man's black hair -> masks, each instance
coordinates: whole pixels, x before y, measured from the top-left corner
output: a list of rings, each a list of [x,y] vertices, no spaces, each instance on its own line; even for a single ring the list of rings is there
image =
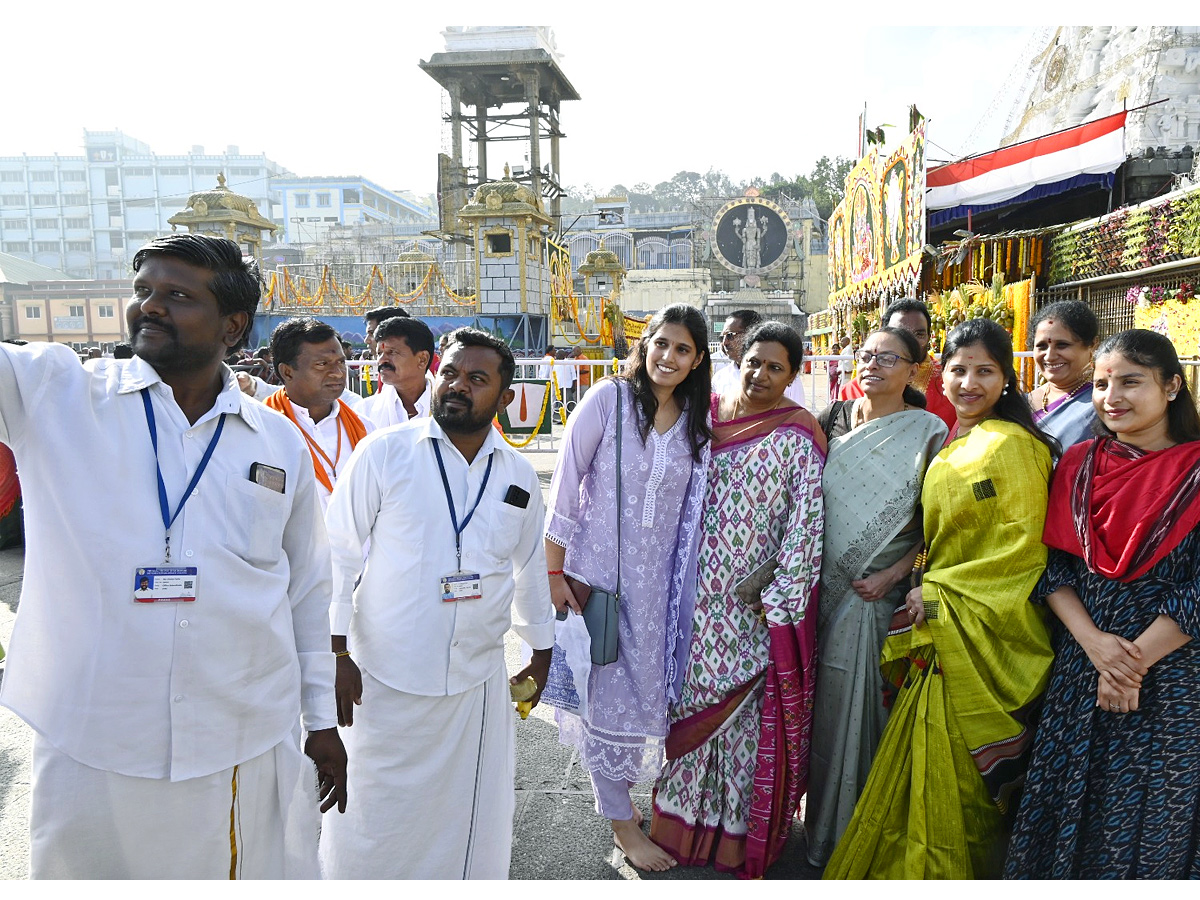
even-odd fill
[[[241,248],[233,241],[225,238],[188,232],[167,234],[153,239],[136,252],[132,261],[132,268],[135,274],[149,257],[160,256],[174,257],[194,266],[210,270],[212,275],[207,286],[217,299],[221,316],[225,316],[240,312],[247,314],[247,325],[238,342],[230,349],[238,349],[243,346],[251,330],[261,294],[261,279],[258,265],[253,257],[243,256]]]
[[[727,319],[737,319],[746,331],[765,320],[762,314],[752,309],[740,309],[727,314]]]
[[[892,302],[886,307],[880,321],[883,326],[891,325],[891,319],[894,315],[909,312],[917,312],[925,317],[928,331],[932,332],[931,317],[927,305],[922,301],[915,298],[907,297]]]
[[[390,338],[402,338],[413,355],[423,351],[427,353],[426,371],[432,361],[435,350],[434,337],[429,327],[420,319],[409,317],[392,317],[384,320],[378,326],[374,336],[377,345],[384,340]]]
[[[502,340],[484,331],[469,327],[461,327],[449,333],[448,352],[455,344],[467,347],[484,347],[494,350],[500,357],[499,371],[502,382],[502,390],[509,388],[514,378],[516,365],[510,346]]]
[[[407,310],[399,306],[381,306],[370,309],[362,315],[365,322],[373,322],[377,324],[387,319],[395,317],[409,317],[410,315]]]
[[[324,343],[338,336],[337,331],[331,326],[313,317],[295,317],[280,324],[271,332],[270,349],[274,371],[282,378],[279,368],[284,364],[294,367],[299,357],[302,345]]]
[[[113,359],[128,359],[133,358],[134,354],[131,344],[127,342],[120,342],[114,345],[113,354]]]

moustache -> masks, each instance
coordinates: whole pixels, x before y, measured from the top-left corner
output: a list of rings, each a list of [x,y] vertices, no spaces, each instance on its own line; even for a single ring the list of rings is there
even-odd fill
[[[448,401],[455,400],[460,402],[469,410],[473,409],[473,404],[470,398],[466,395],[452,392],[448,392],[439,399],[437,403],[439,407],[444,409]]]
[[[390,363],[385,362],[381,363],[377,366],[378,371],[390,371],[395,372],[395,367]]]
[[[141,316],[132,323],[131,332],[132,336],[136,336],[146,325],[152,326],[167,333],[171,338],[177,338],[177,330],[168,322],[160,320],[156,320],[146,316]]]

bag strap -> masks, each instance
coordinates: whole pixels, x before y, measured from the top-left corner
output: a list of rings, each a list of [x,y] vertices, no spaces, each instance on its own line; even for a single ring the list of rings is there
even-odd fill
[[[616,583],[614,589],[616,596],[620,598],[621,546],[621,526],[623,502],[621,457],[623,422],[622,408],[623,386],[621,381],[617,379],[616,426],[616,484],[617,502],[616,506],[617,558],[617,564]]]

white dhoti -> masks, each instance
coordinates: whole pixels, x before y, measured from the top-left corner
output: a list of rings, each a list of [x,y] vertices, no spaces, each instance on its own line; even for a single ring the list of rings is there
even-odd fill
[[[315,771],[291,737],[260,755],[219,773],[181,781],[127,776],[86,766],[65,755],[35,734],[32,757],[31,822],[31,877],[35,879],[244,879],[318,878],[317,837],[320,826]]]
[[[340,730],[349,756],[347,812],[325,816],[320,845],[321,864],[326,879],[507,879],[509,869],[515,801],[513,781],[515,756],[514,714],[506,671],[502,665],[486,682],[462,693],[448,696],[421,696],[393,690],[363,670],[362,706],[355,709],[354,726]]]

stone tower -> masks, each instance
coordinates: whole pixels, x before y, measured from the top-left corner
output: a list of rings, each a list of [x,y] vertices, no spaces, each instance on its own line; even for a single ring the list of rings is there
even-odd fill
[[[549,315],[551,291],[546,242],[552,219],[545,213],[540,199],[531,188],[512,180],[508,166],[503,180],[481,184],[473,198],[459,213],[459,217],[469,230],[474,246],[477,296],[481,315],[516,314]]]

